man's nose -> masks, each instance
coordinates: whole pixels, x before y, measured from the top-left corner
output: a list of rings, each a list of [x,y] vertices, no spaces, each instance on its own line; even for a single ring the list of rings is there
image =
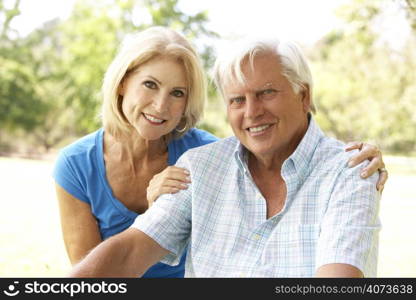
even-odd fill
[[[254,95],[250,95],[246,96],[246,104],[245,117],[247,118],[254,119],[263,114],[264,112],[263,102]]]

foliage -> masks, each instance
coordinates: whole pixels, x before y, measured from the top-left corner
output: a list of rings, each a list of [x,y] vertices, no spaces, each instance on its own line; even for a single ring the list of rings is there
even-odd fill
[[[12,20],[19,17],[20,0],[0,1],[0,117],[0,148],[6,144],[13,144],[16,136],[23,136],[28,148],[41,147],[46,150],[61,145],[96,129],[100,126],[99,114],[101,103],[100,90],[103,76],[121,41],[126,35],[153,25],[169,26],[182,32],[192,41],[201,55],[207,70],[213,65],[214,53],[209,43],[219,35],[208,29],[208,14],[204,10],[191,15],[185,13],[180,9],[179,0],[109,0],[97,1],[89,0],[77,1],[68,20],[51,20],[22,38],[12,27]],[[377,1],[363,0],[352,0],[341,8],[338,15],[346,22],[342,29],[330,33],[317,43],[310,55],[316,84],[314,98],[318,108],[317,119],[325,131],[342,140],[364,140],[379,144],[383,150],[403,153],[416,151],[416,100],[416,72],[416,6],[414,0]],[[407,18],[412,34],[404,45],[396,47],[383,41],[377,27],[392,4],[402,9],[403,17]],[[211,85],[204,120],[198,125],[221,137],[230,135],[231,131],[226,122],[223,104]]]
[[[339,13],[346,22],[347,26],[341,31],[333,32],[320,41],[313,57],[313,67],[316,84],[315,97],[319,112],[317,116],[318,121],[327,132],[331,132],[333,136],[346,141],[354,140],[366,140],[380,145],[384,149],[395,152],[410,152],[416,150],[416,119],[414,113],[416,106],[415,70],[416,64],[416,42],[414,38],[410,38],[402,48],[397,50],[387,43],[380,40],[379,34],[373,29],[375,23],[383,12],[385,1],[379,1],[357,0],[342,8]]]
[[[206,29],[207,16],[206,12],[199,12],[194,15],[187,15],[178,9],[178,0],[148,0],[139,2],[131,0],[99,1],[77,1],[69,18],[63,21],[55,20],[48,22],[25,37],[12,37],[10,23],[13,18],[19,15],[19,1],[15,0],[12,8],[7,8],[0,1],[0,15],[3,22],[0,51],[0,56],[2,81],[0,85],[0,127],[10,135],[20,130],[35,138],[26,141],[34,141],[47,150],[67,138],[81,136],[100,127],[99,111],[101,104],[100,90],[103,76],[118,47],[125,35],[145,28],[151,25],[164,25],[177,29],[196,42],[202,37],[216,37],[217,34]],[[203,55],[206,65],[212,61],[212,51],[208,45],[199,42],[200,51]],[[137,12],[146,12],[150,16],[150,20],[140,19]]]

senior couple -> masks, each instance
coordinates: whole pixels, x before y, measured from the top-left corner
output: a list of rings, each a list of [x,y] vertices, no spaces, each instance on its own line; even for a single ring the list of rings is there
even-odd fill
[[[315,121],[311,112],[315,111],[312,96],[312,76],[303,54],[295,44],[276,40],[258,39],[231,43],[226,51],[220,52],[213,71],[216,86],[224,99],[228,120],[235,136],[190,149],[180,156],[171,172],[186,169],[186,174],[172,175],[172,188],[179,182],[187,182],[179,188],[168,189],[157,175],[150,182],[148,190],[159,196],[146,212],[140,213],[126,229],[97,243],[71,270],[70,277],[138,277],[159,262],[175,266],[185,257],[185,277],[376,277],[379,223],[378,216],[379,194],[375,185],[386,182],[387,177],[380,155],[375,155],[371,163],[352,151],[347,152],[343,143],[325,135]],[[151,60],[130,70],[126,82],[119,78],[120,86],[117,90],[122,100],[118,108],[125,122],[129,122],[139,135],[152,142],[152,134],[170,122],[179,124],[182,113],[176,115],[162,112],[189,109],[186,103],[192,93],[192,83],[189,76],[171,78],[165,71],[169,68],[178,68],[177,61],[158,55],[159,61]],[[136,108],[129,94],[136,90],[141,97],[162,91],[166,85],[169,104],[161,104],[157,97],[150,96],[149,104]],[[106,144],[104,139],[104,148],[108,151],[116,142]],[[351,157],[362,162],[351,167]],[[186,74],[190,72],[186,62],[181,61]],[[350,148],[361,150],[362,143],[357,143]],[[362,175],[363,169],[372,175],[364,179]],[[142,84],[133,85],[136,75]],[[139,94],[142,87],[146,88],[145,93]]]

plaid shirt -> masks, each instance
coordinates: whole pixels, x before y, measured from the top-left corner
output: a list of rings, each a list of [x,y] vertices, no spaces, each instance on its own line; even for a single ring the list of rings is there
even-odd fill
[[[379,195],[375,187],[377,173],[366,180],[360,178],[359,174],[364,164],[351,168],[347,167],[348,158],[353,154],[345,152],[343,143],[326,137],[311,117],[308,130],[295,151],[282,165],[282,174],[287,186],[287,197],[283,209],[272,218],[266,219],[266,202],[250,175],[247,163],[247,151],[234,136],[215,143],[190,150],[179,159],[177,165],[190,170],[192,183],[188,189],[175,194],[163,194],[145,214],[139,216],[132,226],[144,232],[171,253],[164,258],[165,263],[176,264],[183,251],[187,250],[186,277],[312,277],[320,266],[330,263],[343,263],[352,265],[360,269],[367,278],[376,276],[379,225],[378,217]]]

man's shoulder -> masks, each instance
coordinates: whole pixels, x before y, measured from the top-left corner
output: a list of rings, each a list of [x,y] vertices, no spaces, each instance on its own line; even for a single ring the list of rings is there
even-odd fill
[[[370,163],[366,160],[357,165],[353,167],[349,167],[348,163],[351,157],[358,153],[358,150],[346,151],[346,144],[339,140],[329,137],[325,137],[318,146],[315,152],[312,160],[313,162],[312,164],[316,170],[320,171],[326,174],[331,174],[336,177],[340,175],[343,178],[351,176],[355,177],[360,180],[360,174],[362,169]],[[377,177],[376,174],[373,173],[372,180]]]
[[[325,136],[321,141],[318,146],[318,150],[317,148],[319,154],[323,153],[327,153],[329,157],[330,156],[338,155],[343,156],[347,154],[348,156],[348,152],[345,151],[345,143],[337,139]]]

